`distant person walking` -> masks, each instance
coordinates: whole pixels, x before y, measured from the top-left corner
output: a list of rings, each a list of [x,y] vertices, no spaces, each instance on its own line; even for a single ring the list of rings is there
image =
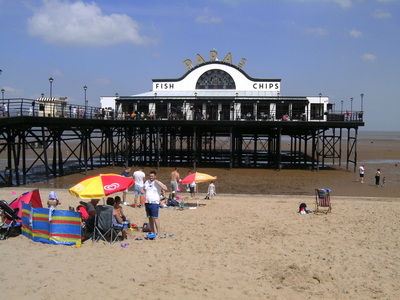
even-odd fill
[[[380,182],[380,178],[381,174],[380,169],[377,169],[376,173],[375,174],[375,185],[378,186],[379,186]]]
[[[360,183],[364,183],[365,167],[364,163],[363,166],[362,164],[359,168],[359,181]]]
[[[8,114],[8,105],[4,103],[3,106],[3,116],[8,116],[6,117],[10,116]]]

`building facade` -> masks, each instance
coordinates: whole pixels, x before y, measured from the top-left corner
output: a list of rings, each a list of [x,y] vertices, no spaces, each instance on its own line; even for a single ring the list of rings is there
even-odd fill
[[[152,91],[130,96],[102,97],[101,102],[104,107],[110,106],[110,101],[114,100],[117,119],[137,118],[180,120],[247,120],[274,121],[278,120],[287,121],[326,121],[332,113],[328,97],[320,95],[316,96],[283,96],[281,92],[281,79],[253,78],[242,69],[246,60],[242,59],[238,65],[232,64],[232,57],[229,52],[222,61],[218,59],[218,54],[214,49],[210,54],[210,61],[205,61],[198,53],[195,67],[190,60],[183,61],[188,70],[182,77],[174,79],[153,79]]]

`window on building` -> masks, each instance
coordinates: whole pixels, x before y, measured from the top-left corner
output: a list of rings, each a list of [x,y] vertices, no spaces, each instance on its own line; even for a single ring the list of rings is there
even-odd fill
[[[292,106],[291,119],[296,120],[300,120],[304,119],[303,115],[304,116],[306,112],[306,106],[303,104],[299,105],[297,104],[293,104]]]
[[[265,120],[270,119],[270,105],[269,103],[265,104],[259,103],[257,106],[257,119]]]
[[[222,70],[214,69],[212,69],[202,74],[198,80],[196,84],[196,89],[235,89],[236,87],[235,83],[232,77],[226,72]]]
[[[313,104],[312,102],[311,107],[311,120],[323,120],[323,104]]]

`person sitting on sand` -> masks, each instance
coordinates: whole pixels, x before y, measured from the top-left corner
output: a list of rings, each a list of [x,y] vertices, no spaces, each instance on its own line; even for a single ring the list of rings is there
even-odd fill
[[[114,205],[113,205],[115,209],[116,209],[120,212],[120,216],[123,221],[127,221],[126,217],[124,213],[123,208],[121,205],[122,201],[120,196],[116,196],[114,199]]]
[[[94,224],[96,213],[96,207],[100,200],[101,199],[91,199],[91,201],[86,203],[85,204],[86,210],[89,216],[85,221],[85,225],[88,232],[93,232],[94,228]]]
[[[49,196],[49,198],[47,202],[48,208],[56,209],[57,206],[61,204],[58,197],[55,192],[56,191],[50,191]]]
[[[101,199],[91,199],[91,201],[86,203],[86,206],[88,214],[92,217],[94,217],[96,214],[96,207],[100,200]]]
[[[112,206],[113,206],[113,215],[112,222],[115,229],[117,229],[121,230],[122,234],[122,240],[126,239],[127,237],[127,233],[125,228],[124,227],[124,221],[121,217],[121,213],[119,208],[118,207],[119,206],[120,206],[121,199],[119,199],[119,203],[117,207],[116,209],[115,203],[116,203],[114,198],[110,197],[108,197],[106,201],[106,204]]]

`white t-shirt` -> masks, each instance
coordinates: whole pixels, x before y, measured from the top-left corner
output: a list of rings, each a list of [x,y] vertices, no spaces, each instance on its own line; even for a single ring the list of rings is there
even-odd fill
[[[364,174],[365,170],[364,172],[364,168],[365,167],[361,166],[359,168],[359,174],[365,175]]]
[[[154,203],[159,204],[160,200],[160,198],[159,189],[157,189],[157,185],[159,188],[159,185],[154,182],[155,181],[147,180],[144,184],[145,193],[146,199],[146,203]]]
[[[145,173],[142,171],[138,170],[133,173],[134,181],[135,179],[135,184],[137,184],[137,185],[142,187],[144,183],[143,180],[145,177]]]

